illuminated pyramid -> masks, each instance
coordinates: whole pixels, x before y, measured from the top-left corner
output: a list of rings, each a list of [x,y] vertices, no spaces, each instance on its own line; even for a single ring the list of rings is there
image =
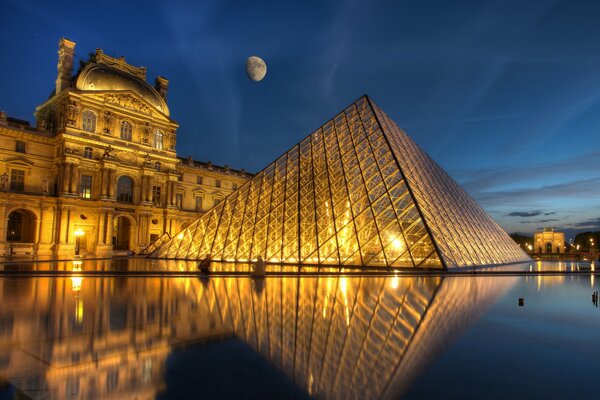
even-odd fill
[[[200,259],[209,254],[214,261],[246,262],[257,259],[259,255],[267,262],[300,265],[339,265],[395,267],[450,268],[529,261],[529,257],[462,189],[382,111],[364,96],[273,162],[228,197],[154,252],[153,257],[185,259]]]

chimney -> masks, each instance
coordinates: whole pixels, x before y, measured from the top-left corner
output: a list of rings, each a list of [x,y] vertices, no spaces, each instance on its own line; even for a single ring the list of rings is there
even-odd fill
[[[56,82],[56,86],[55,95],[71,86],[71,77],[73,69],[73,64],[75,43],[62,37],[59,42],[58,59],[58,74]]]
[[[155,87],[161,96],[166,102],[167,99],[167,92],[169,81],[165,78],[161,76],[158,76],[155,80],[156,87],[155,85]]]

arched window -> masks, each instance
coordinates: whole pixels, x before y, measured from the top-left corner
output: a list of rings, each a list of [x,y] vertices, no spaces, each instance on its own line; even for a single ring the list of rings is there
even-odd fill
[[[158,129],[155,131],[154,146],[157,149],[163,150],[163,133],[159,130]]]
[[[133,140],[132,139],[132,124],[124,120],[121,124],[120,131],[120,135],[121,139],[129,141]]]
[[[116,201],[122,202],[131,203],[133,196],[133,182],[131,178],[127,176],[121,176],[117,182],[117,196]]]
[[[94,133],[96,130],[96,115],[93,111],[89,110],[85,110],[82,115],[83,120],[82,121],[82,126],[83,130]]]

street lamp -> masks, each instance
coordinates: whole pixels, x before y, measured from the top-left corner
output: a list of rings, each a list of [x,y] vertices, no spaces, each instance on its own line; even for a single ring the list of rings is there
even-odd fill
[[[75,255],[78,256],[79,256],[80,250],[80,238],[86,233],[81,229],[77,229],[74,233],[76,239],[75,248]]]

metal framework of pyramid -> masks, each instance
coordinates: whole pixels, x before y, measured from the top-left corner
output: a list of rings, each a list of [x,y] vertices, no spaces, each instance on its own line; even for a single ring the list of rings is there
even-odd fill
[[[261,256],[266,262],[301,265],[342,265],[405,268],[451,268],[523,262],[531,260],[493,219],[382,111],[367,96],[363,96],[349,107],[292,148],[181,232],[152,253],[155,258],[200,259],[209,255],[213,261],[248,262]]]

